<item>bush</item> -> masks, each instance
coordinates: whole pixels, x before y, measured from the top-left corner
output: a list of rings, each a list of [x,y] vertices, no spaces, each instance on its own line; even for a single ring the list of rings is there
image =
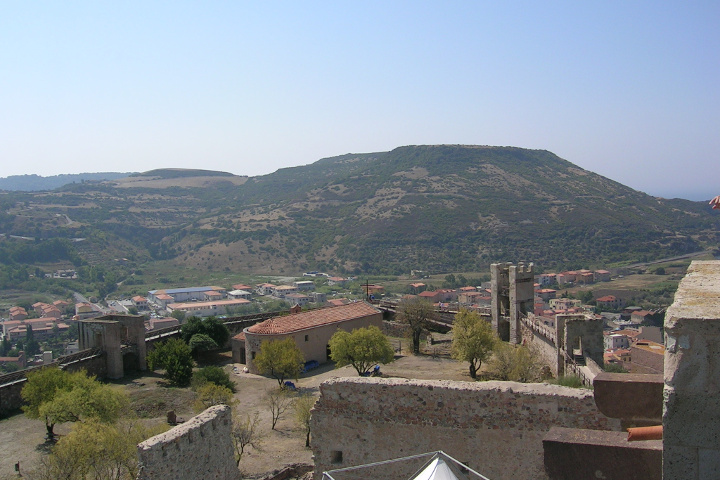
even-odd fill
[[[488,371],[492,377],[499,380],[523,382],[523,383],[539,381],[542,377],[541,362],[536,351],[524,346],[513,346],[506,343],[500,342],[494,352],[494,356],[488,363]]]
[[[191,349],[186,343],[179,339],[171,339],[166,342],[159,343],[147,356],[148,367],[152,370],[161,368],[166,370],[165,377],[171,382],[179,386],[186,386],[192,377],[193,359],[192,361]]]
[[[230,378],[227,372],[224,371],[221,367],[215,366],[207,366],[196,371],[193,375],[191,383],[192,389],[197,391],[199,388],[208,383],[213,383],[217,385],[225,387],[234,393],[236,389],[235,383]]]
[[[217,349],[218,345],[212,338],[205,334],[199,333],[191,337],[188,343],[193,353],[203,352]]]
[[[567,376],[562,376],[557,379],[557,384],[562,386],[574,388],[585,388],[581,378],[577,376],[573,375],[565,375]]]

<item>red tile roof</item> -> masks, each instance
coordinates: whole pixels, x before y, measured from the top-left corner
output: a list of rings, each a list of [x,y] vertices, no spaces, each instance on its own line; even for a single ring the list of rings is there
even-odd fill
[[[246,332],[263,335],[284,334],[330,324],[337,323],[360,318],[380,313],[380,311],[366,302],[354,302],[349,304],[340,306],[312,310],[280,317],[275,317],[249,327]]]

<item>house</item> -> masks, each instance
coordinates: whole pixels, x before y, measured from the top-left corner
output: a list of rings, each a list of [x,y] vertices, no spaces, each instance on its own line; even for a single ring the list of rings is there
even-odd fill
[[[281,285],[273,288],[272,291],[272,296],[282,299],[287,295],[293,293],[298,293],[298,288],[294,286],[286,285]]]
[[[207,291],[202,294],[202,299],[200,300],[207,302],[213,302],[221,300],[226,297],[225,296],[225,292],[221,292],[223,293],[217,291],[211,290],[212,291]]]
[[[549,273],[547,274],[541,274],[537,276],[537,283],[538,283],[542,286],[546,286],[554,284],[557,282],[557,274],[553,273]]]
[[[239,289],[237,290],[233,290],[229,292],[228,293],[228,298],[231,299],[240,299],[251,300],[252,295],[251,292],[244,290]]]
[[[331,299],[326,302],[332,306],[340,306],[345,305],[351,303],[351,300],[350,300],[346,298],[339,298],[335,299]]]
[[[626,349],[630,348],[630,340],[628,336],[623,334],[617,333],[612,333],[604,336],[604,344],[605,350]]]
[[[175,303],[180,303],[190,301],[203,301],[206,297],[207,292],[213,291],[221,294],[223,299],[227,290],[223,288],[215,286],[204,286],[200,287],[193,287],[169,289],[157,290],[148,291],[148,301],[161,305],[157,297],[160,295],[170,295]]]
[[[313,290],[315,289],[315,283],[312,281],[296,281],[292,284],[298,291]]]
[[[204,302],[171,303],[166,307],[170,314],[177,311],[185,313],[186,316],[207,317],[221,315],[225,315],[234,307],[238,307],[249,304],[250,301],[243,299],[224,299],[218,301]]]
[[[611,274],[609,271],[605,270],[596,270],[594,273],[596,283],[597,282],[607,282],[611,281]]]
[[[607,295],[596,299],[596,303],[599,308],[615,309],[622,308],[625,303],[623,299],[612,295]]]
[[[441,293],[437,291],[423,291],[417,296],[423,299],[427,300],[433,303],[435,303],[439,302],[441,297]]]
[[[384,287],[380,285],[374,284],[367,284],[362,286],[368,296],[379,296],[384,294]]]
[[[291,293],[284,296],[283,300],[292,306],[296,305],[303,306],[310,302],[311,298],[307,295],[299,293]]]
[[[174,303],[174,299],[172,296],[165,294],[159,294],[154,297],[155,302],[154,303],[162,308],[167,308],[167,304]]]
[[[239,290],[252,291],[253,289],[251,286],[243,284],[236,284],[232,286],[232,290]]]
[[[483,300],[491,298],[484,292],[472,291],[467,292],[463,292],[458,294],[458,303],[462,305],[471,305],[473,304],[488,303]]]
[[[333,286],[331,285],[335,285],[344,286],[349,280],[349,279],[341,277],[334,276],[328,278],[328,285]]]
[[[551,309],[556,310],[567,310],[574,307],[578,307],[582,304],[581,300],[577,299],[563,298],[555,298],[549,300],[548,303]]]
[[[537,295],[544,301],[548,301],[556,298],[556,295],[557,291],[553,289],[540,289],[537,291]]]
[[[576,283],[581,284],[590,284],[594,283],[595,279],[595,274],[594,276],[593,272],[587,271],[578,272],[578,273],[576,277]]]
[[[137,309],[138,310],[147,310],[149,309],[149,305],[148,301],[145,297],[137,295],[131,298],[133,304]]]
[[[233,337],[232,345],[234,362],[245,363],[251,373],[259,373],[252,360],[260,351],[262,342],[292,338],[300,349],[306,361],[314,360],[320,363],[327,362],[330,354],[329,341],[333,334],[339,329],[348,331],[372,325],[380,328],[382,324],[382,312],[366,302],[354,302],[346,305],[316,309],[272,318],[246,328],[242,333]]]
[[[638,340],[630,349],[632,372],[639,373],[662,374],[664,371],[664,365],[665,347],[661,344],[646,340]]]
[[[311,303],[312,302],[320,304],[325,303],[327,300],[327,294],[319,292],[310,292],[309,295],[311,299]]]
[[[27,365],[24,351],[20,351],[18,357],[0,357],[0,365],[11,364],[16,364],[20,369],[24,369]]]
[[[262,295],[263,296],[272,294],[274,288],[276,288],[276,285],[269,283],[263,283],[255,286],[255,290],[258,295]]]
[[[103,313],[95,310],[92,304],[85,302],[76,303],[75,308],[75,320],[85,319],[99,316]]]
[[[653,312],[647,311],[645,310],[633,311],[630,318],[630,322],[636,324],[641,324],[652,319],[653,315]]]
[[[15,306],[10,308],[9,312],[9,316],[10,320],[22,320],[27,319],[28,315],[25,309],[21,307],[17,306]]]
[[[409,289],[410,293],[414,294],[418,294],[422,292],[427,288],[425,283],[417,282],[416,283],[412,283],[409,285]]]

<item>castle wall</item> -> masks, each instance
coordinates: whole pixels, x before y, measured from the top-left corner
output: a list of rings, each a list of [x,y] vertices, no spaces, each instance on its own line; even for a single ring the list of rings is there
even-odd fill
[[[311,424],[313,451],[316,465],[315,478],[319,479],[324,471],[418,454],[441,449],[473,469],[494,480],[511,479],[545,479],[542,439],[552,426],[609,430],[620,430],[620,421],[603,416],[597,408],[591,391],[543,384],[523,384],[512,382],[465,382],[359,378],[343,378],[326,381],[320,387],[321,395],[313,410]],[[406,472],[397,472],[389,465],[383,472],[376,472],[372,478],[383,479],[398,478]]]
[[[241,478],[234,457],[234,453],[231,435],[232,427],[231,408],[226,405],[218,405],[209,408],[200,414],[166,432],[148,439],[138,445],[140,468],[137,480],[165,479],[186,480],[204,479],[223,480],[235,480]]]
[[[718,477],[720,464],[720,351],[720,261],[693,261],[679,286],[672,306],[668,308],[665,321],[666,347],[664,362],[663,457],[663,479],[670,480],[680,479],[693,480]]]

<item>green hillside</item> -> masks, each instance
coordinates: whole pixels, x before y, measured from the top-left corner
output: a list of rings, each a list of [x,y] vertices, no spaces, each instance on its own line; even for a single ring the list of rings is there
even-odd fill
[[[4,214],[0,219],[0,233],[38,237],[87,238],[76,246],[84,257],[102,261],[110,251],[139,263],[161,259],[192,269],[242,271],[260,273],[298,273],[311,268],[339,273],[405,273],[414,268],[432,272],[482,270],[491,262],[529,260],[549,269],[605,266],[673,256],[717,245],[720,217],[702,202],[654,198],[581,168],[546,151],[504,147],[442,145],[401,147],[386,153],[350,154],[320,160],[310,165],[283,169],[269,175],[239,179],[221,172],[169,170],[148,172],[143,175],[165,179],[163,189],[142,188],[143,183],[74,184],[52,192],[8,194],[3,200]],[[216,175],[226,179],[201,188],[188,182],[188,175],[204,179]],[[66,214],[73,223],[59,220]]]

